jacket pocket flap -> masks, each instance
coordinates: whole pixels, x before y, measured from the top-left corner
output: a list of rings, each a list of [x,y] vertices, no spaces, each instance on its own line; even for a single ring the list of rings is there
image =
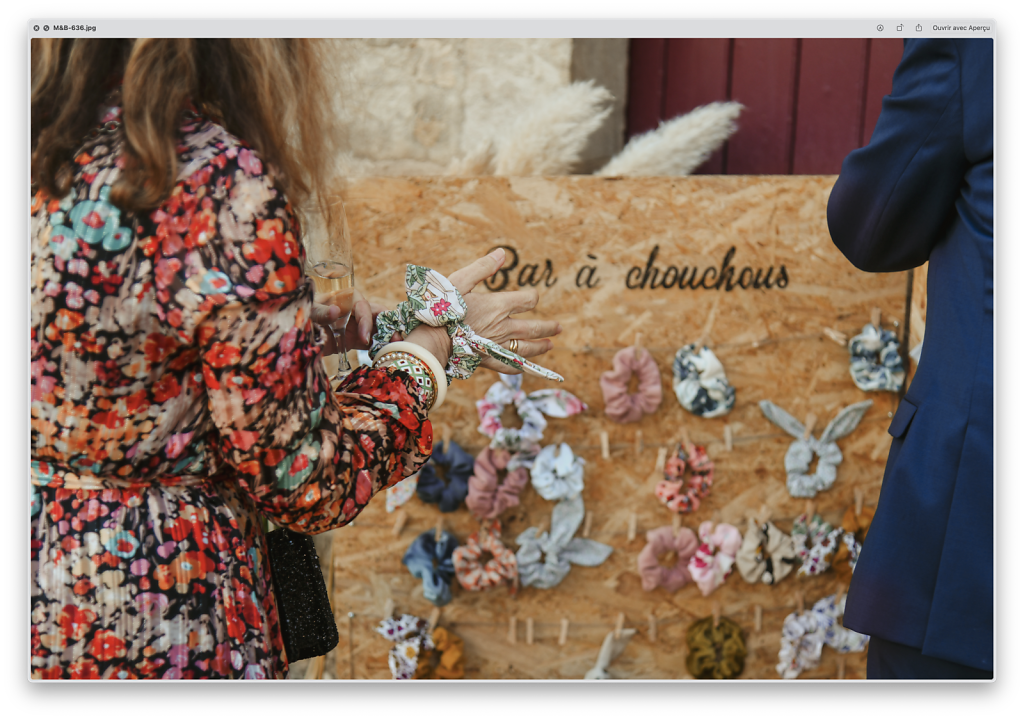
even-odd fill
[[[906,431],[917,410],[916,406],[904,398],[900,403],[896,412],[888,429],[888,433],[895,438],[901,437]]]

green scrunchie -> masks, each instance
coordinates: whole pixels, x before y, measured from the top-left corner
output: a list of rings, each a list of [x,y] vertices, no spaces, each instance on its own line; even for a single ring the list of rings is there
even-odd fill
[[[712,616],[692,623],[687,630],[686,638],[688,650],[686,663],[688,671],[695,679],[734,679],[742,673],[747,652],[747,648],[741,627],[733,621],[721,616],[716,628]]]

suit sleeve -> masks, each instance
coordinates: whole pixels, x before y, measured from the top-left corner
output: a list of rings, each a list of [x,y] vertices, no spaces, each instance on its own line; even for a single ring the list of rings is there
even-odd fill
[[[872,272],[891,272],[907,270],[926,262],[934,245],[944,236],[967,166],[964,149],[960,59],[955,44],[949,40],[907,40],[902,59],[894,75],[892,93],[884,99],[881,114],[868,145],[847,155],[830,197],[827,211],[828,227],[834,243],[857,269]]]

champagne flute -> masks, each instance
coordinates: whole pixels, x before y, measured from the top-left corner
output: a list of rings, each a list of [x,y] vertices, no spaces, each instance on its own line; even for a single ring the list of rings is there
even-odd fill
[[[318,233],[309,246],[308,258],[311,265],[311,274],[318,293],[328,293],[328,297],[323,298],[327,304],[332,304],[341,308],[341,314],[329,328],[333,334],[338,351],[338,373],[330,379],[334,381],[351,372],[352,368],[348,360],[344,339],[345,331],[353,309],[355,280],[350,237],[343,203],[337,202],[331,210],[340,206],[341,236],[331,236],[331,233]],[[342,327],[340,332],[335,331],[335,326]]]

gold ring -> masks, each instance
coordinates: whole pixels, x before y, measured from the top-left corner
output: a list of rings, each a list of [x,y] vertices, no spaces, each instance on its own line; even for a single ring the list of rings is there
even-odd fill
[[[518,354],[518,339],[511,339],[509,345],[508,349],[512,352]]]

